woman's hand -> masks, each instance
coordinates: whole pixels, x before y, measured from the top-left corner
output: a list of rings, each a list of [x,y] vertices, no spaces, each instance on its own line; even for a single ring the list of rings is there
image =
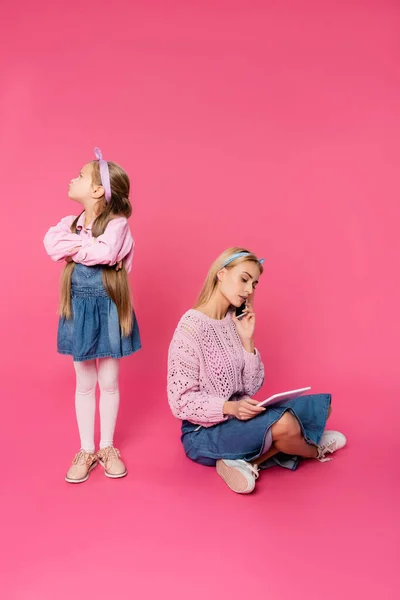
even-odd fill
[[[253,353],[254,351],[254,344],[253,339],[255,328],[256,321],[256,317],[250,300],[248,300],[246,306],[245,315],[239,320],[233,312],[233,320],[235,324],[238,334],[241,340],[243,346],[248,352]]]
[[[224,414],[228,415],[233,416],[239,420],[247,420],[251,419],[255,417],[260,413],[265,411],[265,407],[257,406],[258,402],[249,397],[245,397],[240,400],[236,401],[225,401],[223,409]]]

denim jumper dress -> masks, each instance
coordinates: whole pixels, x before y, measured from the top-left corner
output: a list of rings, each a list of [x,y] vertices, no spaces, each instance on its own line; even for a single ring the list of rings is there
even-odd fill
[[[73,271],[71,293],[72,319],[61,317],[58,325],[57,348],[59,353],[73,356],[74,361],[78,362],[100,358],[110,357],[118,359],[133,354],[141,348],[140,330],[134,313],[132,331],[128,337],[122,336],[116,305],[107,294],[102,281],[102,265],[90,266],[76,264]]]

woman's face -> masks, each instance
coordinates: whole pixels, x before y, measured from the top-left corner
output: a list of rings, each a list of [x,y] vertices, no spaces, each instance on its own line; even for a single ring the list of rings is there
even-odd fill
[[[252,261],[244,261],[230,269],[223,268],[218,274],[218,278],[220,282],[219,289],[221,293],[229,302],[233,307],[239,307],[252,296],[257,285],[260,274],[260,270],[256,263]]]

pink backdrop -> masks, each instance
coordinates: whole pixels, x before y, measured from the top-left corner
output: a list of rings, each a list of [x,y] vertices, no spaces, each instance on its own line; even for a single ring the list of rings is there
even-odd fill
[[[257,295],[257,344],[265,361],[267,378],[260,397],[295,386],[311,385],[314,391],[331,391],[335,397],[332,425],[348,433],[349,446],[323,485],[331,485],[330,510],[340,498],[342,510],[321,540],[318,526],[300,531],[289,542],[294,553],[305,533],[314,547],[334,538],[342,557],[335,567],[342,576],[342,598],[353,598],[370,559],[365,540],[380,538],[380,564],[365,586],[365,598],[376,589],[392,593],[393,528],[390,522],[398,486],[388,466],[396,463],[399,380],[399,198],[399,10],[392,1],[338,2],[197,1],[71,1],[66,4],[24,1],[10,4],[2,10],[1,129],[0,145],[3,265],[1,304],[2,334],[3,439],[15,455],[6,470],[11,483],[6,492],[10,598],[27,598],[25,585],[34,589],[28,599],[57,597],[31,553],[8,526],[16,517],[27,541],[38,536],[54,546],[52,523],[60,523],[57,537],[72,553],[53,555],[54,585],[89,549],[73,528],[77,512],[87,527],[82,501],[93,502],[92,494],[120,504],[138,502],[156,530],[177,543],[178,566],[163,554],[162,580],[173,583],[179,569],[183,589],[197,577],[201,597],[204,576],[191,571],[190,552],[171,523],[187,522],[189,530],[200,530],[200,543],[207,547],[203,521],[193,521],[190,503],[211,502],[235,513],[238,499],[220,487],[212,472],[186,462],[179,445],[178,424],[169,413],[165,392],[166,356],[170,339],[180,315],[192,305],[212,260],[229,245],[246,245],[267,260]],[[91,157],[94,145],[101,146],[104,156],[123,165],[131,176],[134,213],[130,223],[137,247],[131,278],[144,349],[124,363],[120,380],[123,396],[117,439],[130,463],[131,478],[111,489],[100,476],[77,490],[64,487],[62,477],[78,444],[73,411],[73,369],[69,359],[55,354],[59,268],[46,257],[41,240],[48,227],[79,208],[67,199],[67,183]],[[277,511],[293,511],[282,491],[300,502],[297,476],[271,470]],[[153,574],[146,561],[154,556],[148,540],[148,526],[132,525],[142,577],[138,585],[148,586]],[[310,494],[303,507],[306,514],[318,488],[315,465],[301,476]],[[301,564],[294,571],[297,593],[312,599]],[[176,489],[188,494],[187,481],[198,490],[184,507],[176,508]],[[271,500],[266,487],[247,505],[264,509]],[[244,554],[265,551],[257,537],[244,541]],[[344,555],[340,544],[350,522],[356,529]],[[160,515],[157,501],[162,495],[177,513]],[[119,584],[110,575],[96,593],[111,593]],[[279,591],[285,571],[279,561],[274,566]],[[322,586],[331,573],[317,563]],[[362,552],[348,575],[347,560]],[[66,505],[72,513],[60,517],[57,508]],[[82,576],[79,590],[94,584]],[[319,515],[322,524],[327,511],[322,503]],[[125,543],[110,533],[117,546]]]

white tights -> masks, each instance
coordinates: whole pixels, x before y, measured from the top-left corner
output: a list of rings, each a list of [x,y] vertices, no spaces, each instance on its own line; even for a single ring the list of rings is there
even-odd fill
[[[96,402],[95,394],[97,381],[99,383],[100,393],[100,431],[101,435],[100,448],[104,448],[113,445],[113,438],[119,406],[119,387],[118,383],[119,367],[119,359],[103,358],[98,360],[98,368],[95,360],[74,363],[76,374],[76,385],[75,404],[77,420],[81,443],[81,449],[87,452],[94,452],[95,448],[94,439],[94,433]]]

